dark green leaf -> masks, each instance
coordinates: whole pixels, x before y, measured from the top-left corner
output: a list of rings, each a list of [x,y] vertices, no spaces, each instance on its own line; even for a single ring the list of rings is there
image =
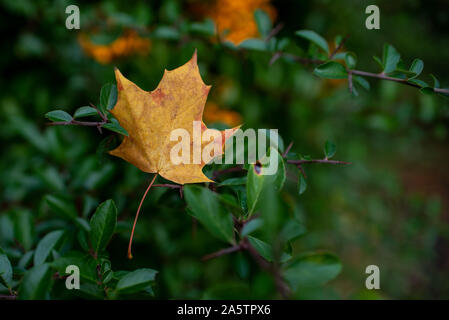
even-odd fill
[[[295,258],[284,267],[283,275],[294,291],[302,288],[320,286],[333,279],[339,274],[342,268],[340,261],[336,256],[328,253],[309,253]]]
[[[36,248],[34,256],[34,266],[42,264],[46,261],[50,254],[52,250],[56,247],[58,243],[62,238],[64,234],[64,230],[59,230],[48,233],[40,242],[39,242]]]
[[[66,254],[62,257],[57,258],[51,263],[51,267],[57,270],[60,275],[66,275],[66,268],[71,265],[76,265],[79,269],[81,278],[92,283],[97,283],[98,279],[97,267],[97,263],[91,255],[82,253],[77,251],[73,251]]]
[[[74,114],[74,118],[80,118],[84,117],[93,116],[98,114],[97,110],[89,106],[83,106],[76,110]]]
[[[438,79],[432,74],[429,75],[432,77],[432,78],[434,82],[434,88],[440,88],[440,83]]]
[[[114,232],[117,220],[117,210],[113,200],[107,200],[99,205],[96,211],[92,217],[90,223],[91,230],[90,233],[90,237],[93,249],[96,254],[97,254],[106,247],[108,243]]]
[[[301,225],[298,221],[291,219],[284,225],[284,226],[281,231],[281,236],[284,241],[292,241],[305,234],[306,233],[306,229],[302,223]]]
[[[106,83],[102,88],[100,94],[100,109],[105,115],[107,110],[111,110],[115,105],[117,101],[117,90],[116,85],[110,83]]]
[[[275,190],[280,191],[282,188],[286,178],[285,165],[282,157],[275,148],[271,147],[270,150],[270,154],[274,154],[273,160],[278,162],[277,171],[273,174],[268,174],[270,169],[270,158],[269,154],[260,160],[260,163],[252,164],[249,169],[247,175],[247,194],[248,214],[251,215],[256,208],[260,196],[262,192],[268,185],[272,186]],[[275,166],[272,163],[271,166]]]
[[[238,47],[242,49],[252,50],[259,51],[266,51],[267,49],[267,45],[265,41],[260,39],[246,39],[240,43]]]
[[[26,268],[32,263],[34,252],[34,250],[33,250],[26,252],[21,258],[18,263],[18,267],[22,268]]]
[[[245,224],[240,233],[241,237],[244,237],[250,234],[261,227],[263,224],[263,220],[259,218],[251,219],[251,220]]]
[[[345,67],[341,64],[337,62],[333,61],[329,61],[316,67],[314,71],[314,74],[322,78],[333,79],[343,79],[347,78],[348,75]]]
[[[0,284],[4,285],[5,287],[9,288],[11,287],[12,283],[13,272],[11,264],[5,252],[0,248]]]
[[[311,30],[300,30],[295,32],[295,35],[299,36],[306,39],[310,41],[316,45],[321,49],[328,54],[329,54],[329,48],[327,42],[322,36]]]
[[[214,21],[210,19],[207,19],[203,22],[195,22],[190,24],[190,31],[192,32],[201,34],[209,36],[213,36],[215,33],[215,26]]]
[[[373,58],[378,65],[379,65],[382,70],[384,69],[384,67],[383,63],[379,57],[375,56],[373,56]]]
[[[422,73],[424,66],[424,65],[423,61],[419,59],[415,59],[412,63],[411,67],[410,67],[409,71],[414,73],[416,75],[411,78],[415,78],[417,77]]]
[[[45,199],[49,207],[57,214],[64,218],[71,220],[75,219],[77,216],[77,211],[75,206],[73,202],[72,201],[61,196],[53,195],[47,195],[46,194]]]
[[[25,273],[23,280],[19,289],[19,299],[25,300],[46,299],[51,286],[52,286],[52,273],[49,264],[42,264],[34,267]]]
[[[331,158],[335,155],[336,151],[336,145],[330,141],[326,141],[324,149],[324,152],[327,159]]]
[[[122,127],[121,127],[119,123],[116,119],[112,119],[110,123],[106,123],[101,127],[126,136],[129,136],[128,132]]]
[[[408,82],[415,84],[423,88],[426,87],[430,87],[427,83],[421,80],[417,79],[410,79]]]
[[[185,198],[193,216],[198,219],[211,234],[222,240],[230,243],[234,243],[234,235],[232,217],[230,213],[221,205],[217,194],[207,188],[195,186],[186,186],[184,189]]]
[[[247,178],[245,175],[244,177],[232,178],[227,179],[219,183],[218,186],[229,186],[244,185],[246,184]]]
[[[400,60],[400,55],[394,47],[388,44],[385,44],[383,54],[383,64],[384,68],[383,72],[387,74],[394,71],[396,69],[398,64]]]
[[[427,95],[431,95],[434,94],[434,89],[431,87],[424,87],[420,89],[420,92]]]
[[[370,88],[370,84],[365,78],[358,76],[353,76],[353,81],[365,89],[365,90],[369,90]]]
[[[156,270],[146,268],[144,269],[138,269],[127,274],[120,279],[117,284],[116,289],[118,291],[121,293],[134,293],[143,290],[147,287],[151,285],[151,284],[155,279],[157,272]]]
[[[345,60],[346,66],[350,69],[354,69],[356,67],[357,63],[357,57],[355,53],[351,52],[347,52],[345,55]]]
[[[180,33],[176,28],[167,26],[161,26],[159,27],[158,27],[153,31],[152,36],[156,38],[172,40],[176,40],[180,38]]]
[[[261,240],[251,236],[247,236],[248,240],[250,243],[263,258],[270,262],[274,261],[273,260],[273,250],[271,246],[267,243]],[[291,255],[287,254],[288,253],[283,252],[281,257],[280,262],[284,262],[288,261],[291,257]]]
[[[307,184],[306,180],[302,174],[300,172],[299,181],[299,195],[303,194],[305,192],[307,188]]]
[[[28,250],[33,246],[34,236],[34,223],[32,215],[29,211],[23,210],[19,210],[14,213],[14,235],[18,242],[22,244],[25,249]]]
[[[53,110],[55,111],[51,111],[45,114],[45,117],[51,121],[56,122],[61,122],[70,121],[72,120],[72,116],[66,112],[61,110]]]
[[[272,25],[271,20],[269,16],[264,10],[260,9],[256,9],[254,12],[254,17],[256,21],[259,33],[265,38],[267,37],[272,28]]]

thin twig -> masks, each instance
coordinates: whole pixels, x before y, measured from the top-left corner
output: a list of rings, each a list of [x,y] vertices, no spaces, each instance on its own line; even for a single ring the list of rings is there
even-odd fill
[[[291,142],[290,143],[283,154],[282,155],[283,158],[285,158],[288,154],[293,145],[293,141]]]
[[[329,56],[329,59],[332,59],[344,45],[347,40],[349,37],[349,35],[348,35],[344,37],[340,43],[332,52]]]
[[[243,169],[242,165],[238,165],[238,166],[225,169],[221,170],[218,170],[214,172],[212,176],[212,180],[214,180],[220,176],[229,173],[242,171]]]
[[[278,52],[280,51],[276,52],[275,52],[269,62],[269,66],[271,66],[275,62],[282,56],[282,52]]]
[[[268,42],[281,31],[284,26],[284,23],[282,22],[280,22],[276,27],[272,29],[265,40],[265,42]]]
[[[349,90],[352,95],[353,92],[353,83],[352,74],[353,74],[350,70],[348,73],[348,82]]]
[[[102,126],[107,123],[107,121],[95,122],[80,121],[72,119],[73,120],[69,121],[51,122],[46,124],[50,126],[65,125],[70,125],[89,126],[94,126],[99,127],[97,126]]]
[[[358,70],[352,69],[348,69],[348,74],[357,75],[372,78],[400,83],[409,86],[421,89],[422,88],[420,85],[410,82],[409,83],[409,79],[404,79],[396,78],[388,76],[383,73],[374,73]],[[282,56],[289,58],[296,62],[306,65],[312,64],[317,65],[322,64],[326,62],[325,60],[315,59],[311,59],[302,57],[287,53],[277,52],[276,55],[276,60]],[[432,88],[433,91],[437,93],[445,94],[449,95],[449,89],[441,88]]]
[[[103,120],[103,121],[107,122],[108,120],[106,116],[106,115],[103,114],[94,104],[90,103],[89,103],[92,108],[94,108]]]
[[[408,79],[404,79],[396,78],[388,76],[383,73],[373,73],[357,70],[349,70],[347,71],[353,74],[362,76],[367,77],[375,78],[383,80],[391,81],[400,83],[413,87],[421,89],[422,88],[420,85],[413,83],[409,82]],[[439,93],[449,94],[449,89],[433,88],[432,88],[434,92]]]
[[[298,164],[297,167],[300,171],[304,178],[307,179],[307,176],[304,169],[303,168],[301,164]]]
[[[239,244],[237,245],[223,249],[220,250],[210,254],[206,255],[203,258],[202,256],[202,261],[207,261],[207,260],[215,258],[228,254],[238,251],[242,250],[242,245]]]

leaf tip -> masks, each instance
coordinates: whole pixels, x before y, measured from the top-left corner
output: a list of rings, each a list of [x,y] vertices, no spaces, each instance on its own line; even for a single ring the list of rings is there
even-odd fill
[[[191,62],[195,64],[196,66],[197,64],[197,49],[195,48],[193,55],[191,59]]]

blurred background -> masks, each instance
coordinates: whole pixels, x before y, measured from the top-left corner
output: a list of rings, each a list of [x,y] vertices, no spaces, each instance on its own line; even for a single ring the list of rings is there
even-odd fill
[[[113,265],[126,270],[144,267],[159,269],[158,298],[273,298],[273,280],[240,252],[202,263],[201,257],[223,246],[187,215],[176,191],[155,188],[147,199],[136,232],[133,261],[126,260],[126,248],[132,219],[150,176],[121,160],[102,153],[108,133],[85,127],[48,127],[44,115],[50,110],[61,109],[71,113],[90,102],[98,104],[100,88],[107,82],[115,83],[113,68],[118,67],[124,75],[145,90],[155,89],[165,69],[173,69],[185,63],[197,48],[199,67],[205,83],[212,85],[204,115],[205,123],[219,127],[244,123],[247,128],[277,128],[285,143],[294,141],[293,150],[317,158],[323,157],[322,145],[329,139],[337,145],[336,159],[353,162],[350,166],[311,165],[307,167],[308,187],[304,194],[298,196],[295,178],[288,182],[297,214],[309,231],[295,242],[295,250],[326,249],[337,255],[343,264],[342,274],[323,288],[302,291],[297,298],[356,299],[386,299],[449,298],[449,178],[448,159],[449,100],[443,97],[424,95],[414,88],[370,79],[371,90],[352,98],[345,80],[324,80],[312,75],[313,66],[305,66],[280,59],[270,66],[271,53],[236,49],[220,42],[226,40],[236,45],[246,39],[259,37],[253,11],[259,7],[267,12],[275,25],[285,23],[278,36],[292,39],[286,50],[301,54],[306,47],[292,35],[299,29],[315,30],[332,43],[336,35],[350,35],[343,48],[358,54],[358,69],[373,72],[379,71],[372,55],[381,56],[385,41],[395,46],[408,65],[416,57],[425,61],[424,80],[431,82],[430,73],[437,75],[444,87],[449,85],[449,2],[444,0],[346,1],[317,0],[281,1],[256,0],[178,1],[56,1],[0,0],[1,18],[0,139],[3,150],[0,162],[0,246],[5,247],[15,238],[10,229],[17,223],[25,223],[27,235],[22,236],[21,246],[32,248],[34,240],[58,223],[45,201],[46,196],[56,194],[70,196],[79,210],[87,215],[102,201],[111,197],[117,203],[119,215],[118,235],[110,242],[109,251]],[[379,266],[381,274],[381,290],[365,290],[365,267],[371,264]],[[371,4],[379,5],[381,15],[381,30],[367,30],[365,8]],[[67,30],[65,8],[71,4],[80,6],[81,30]],[[8,252],[12,260],[18,248],[12,244]],[[220,40],[214,32],[214,23],[220,32],[226,30]]]

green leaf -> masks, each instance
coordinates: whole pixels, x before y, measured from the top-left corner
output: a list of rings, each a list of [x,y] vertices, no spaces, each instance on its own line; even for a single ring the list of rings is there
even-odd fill
[[[400,55],[394,47],[388,44],[385,44],[383,54],[383,64],[384,68],[383,72],[387,74],[394,71],[396,69],[398,64],[400,60]]]
[[[375,56],[373,56],[373,58],[378,65],[379,65],[382,70],[384,69],[384,67],[383,63],[379,57]]]
[[[334,39],[335,46],[336,48],[339,47],[343,40],[344,39],[343,36],[339,35],[337,35]]]
[[[218,195],[207,188],[195,186],[185,186],[184,191],[185,196],[189,209],[191,210],[189,213],[200,221],[211,234],[224,241],[230,243],[234,243],[234,235],[232,217],[230,213],[220,203]]]
[[[98,280],[97,262],[91,255],[82,253],[77,251],[73,251],[67,253],[62,257],[57,258],[50,264],[52,268],[56,269],[60,275],[66,275],[66,268],[71,265],[75,265],[79,268],[80,272],[80,277],[85,280],[96,284]]]
[[[44,198],[48,205],[55,213],[64,218],[71,220],[75,219],[77,216],[77,210],[73,202],[72,201],[61,196],[53,195],[46,195],[45,198]]]
[[[267,243],[261,240],[251,236],[247,236],[248,240],[250,243],[263,258],[270,262],[272,262],[274,258],[273,257],[273,251],[271,246]],[[291,255],[287,254],[288,253],[283,252],[280,261],[281,263],[285,262],[291,258]]]
[[[431,95],[434,94],[434,89],[431,87],[424,87],[420,89],[420,92],[427,95]]]
[[[359,85],[366,90],[369,90],[370,88],[370,84],[365,78],[358,76],[353,76],[353,81]]]
[[[93,116],[98,114],[97,110],[89,106],[84,106],[77,109],[74,114],[74,118],[80,118],[84,117]]]
[[[5,252],[0,247],[0,284],[1,284],[10,289],[12,285],[13,273],[12,267],[10,262]]]
[[[422,60],[418,59],[414,59],[410,68],[409,71],[415,73],[416,75],[412,77],[414,78],[418,77],[422,72],[424,67],[424,64]]]
[[[112,119],[110,123],[106,123],[101,127],[123,135],[128,136],[129,136],[128,132],[122,127],[121,127],[119,123],[116,119]]]
[[[27,251],[30,250],[33,245],[34,237],[34,223],[32,214],[28,211],[24,210],[19,210],[14,213],[14,232],[15,238]]]
[[[61,110],[53,110],[55,111],[51,111],[45,114],[45,117],[51,121],[56,122],[63,122],[70,121],[72,120],[72,116],[66,112]]]
[[[299,36],[306,39],[310,41],[316,45],[321,49],[328,54],[329,54],[329,48],[327,42],[322,36],[311,30],[300,30],[295,32],[295,35]]]
[[[333,61],[329,61],[316,67],[314,71],[314,74],[322,78],[333,79],[343,79],[347,78],[348,75],[345,67],[341,64],[337,62]]]
[[[305,192],[307,188],[307,184],[306,180],[302,174],[300,172],[299,181],[299,195],[303,194]]]
[[[423,88],[428,87],[430,87],[427,83],[421,80],[417,79],[411,79],[407,81],[410,83],[412,83],[417,85]]]
[[[440,83],[438,79],[432,74],[429,75],[432,77],[434,84],[434,88],[440,88]]]
[[[347,52],[345,55],[345,60],[346,66],[350,69],[354,69],[356,67],[357,63],[357,57],[355,53],[351,52]]]
[[[245,175],[244,177],[230,178],[223,181],[216,186],[230,186],[245,185],[247,181],[247,177]]]
[[[292,241],[305,234],[306,233],[306,229],[304,225],[295,220],[291,219],[284,225],[280,233],[281,238],[285,241]]]
[[[40,264],[42,265],[35,266],[31,269],[25,273],[21,285],[19,289],[19,293],[18,298],[24,300],[39,300],[46,299],[52,284],[52,273],[49,264]]]
[[[238,47],[242,49],[252,50],[259,51],[266,51],[267,49],[267,45],[265,41],[260,39],[254,39],[250,38],[252,39],[247,39],[241,42]]]
[[[340,261],[336,256],[328,253],[309,253],[293,258],[283,269],[283,275],[286,280],[294,291],[307,287],[314,287],[322,285],[335,278],[340,272],[342,268]]]
[[[35,251],[34,258],[34,266],[39,265],[44,263],[47,259],[51,252],[58,244],[62,238],[64,234],[64,230],[58,230],[49,233],[44,237],[42,239],[38,244]]]
[[[260,9],[256,9],[254,13],[254,17],[257,24],[258,29],[259,33],[264,37],[262,38],[266,38],[270,32],[272,28],[272,24],[271,20],[269,16],[264,10]]]
[[[258,229],[263,225],[263,220],[259,218],[251,219],[251,220],[245,224],[240,233],[241,237],[244,237]]]
[[[202,22],[195,22],[190,24],[190,31],[192,32],[201,34],[209,36],[213,36],[215,33],[215,25],[213,20],[209,18]]]
[[[179,31],[176,28],[168,26],[160,26],[155,29],[152,34],[153,37],[161,39],[175,40],[179,39],[181,35]]]
[[[267,185],[273,186],[275,190],[280,191],[282,188],[286,178],[285,165],[282,157],[276,149],[270,146],[270,154],[275,153],[274,159],[273,160],[278,162],[277,171],[273,174],[267,174],[270,167],[270,156],[268,155],[261,159],[260,163],[252,164],[249,168],[247,175],[247,195],[248,215],[252,214],[256,208],[260,196]]]
[[[107,200],[99,205],[96,210],[90,221],[90,228],[91,226],[90,237],[91,241],[94,252],[97,254],[106,247],[108,243],[114,232],[117,220],[117,210],[113,200]]]
[[[121,293],[133,293],[141,291],[150,286],[155,279],[157,272],[156,270],[145,268],[141,269],[138,269],[129,273],[128,273],[119,280],[116,286],[116,290]]]
[[[26,268],[32,263],[34,252],[34,250],[33,250],[26,252],[21,258],[19,261],[17,266],[20,268]]]
[[[117,90],[116,85],[110,83],[106,83],[102,88],[100,94],[100,109],[105,115],[107,110],[111,110],[115,105],[117,101]]]
[[[324,149],[324,152],[327,159],[331,158],[335,155],[336,151],[336,145],[330,141],[326,141]]]

